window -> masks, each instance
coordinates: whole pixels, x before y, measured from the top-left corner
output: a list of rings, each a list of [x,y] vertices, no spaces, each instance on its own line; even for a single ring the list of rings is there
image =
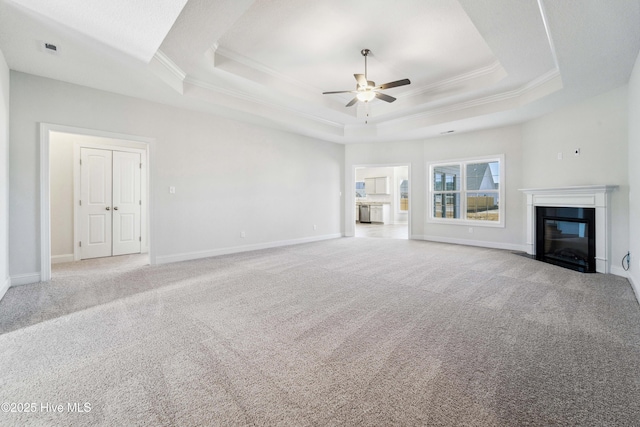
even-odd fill
[[[429,167],[430,174],[429,193],[430,212],[429,217],[430,222],[438,222],[500,226],[504,225],[503,195],[504,187],[502,170],[504,157],[500,155],[489,158],[474,159],[433,164]]]
[[[408,211],[409,199],[409,195],[408,180],[401,180],[399,187],[399,210],[404,212]]]
[[[356,197],[366,197],[365,182],[363,181],[356,181]]]

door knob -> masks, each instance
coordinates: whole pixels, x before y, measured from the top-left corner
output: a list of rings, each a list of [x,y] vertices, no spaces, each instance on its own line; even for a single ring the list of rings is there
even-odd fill
[[[118,207],[117,206],[112,209],[117,210],[118,210]]]
[[[109,211],[110,209],[109,205],[108,207],[107,205],[106,210]]]

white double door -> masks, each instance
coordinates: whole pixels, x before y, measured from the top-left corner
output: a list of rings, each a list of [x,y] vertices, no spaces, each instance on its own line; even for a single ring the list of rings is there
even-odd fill
[[[80,242],[81,259],[114,256],[141,252],[141,153],[89,148],[81,148],[80,207],[79,213],[81,244]]]

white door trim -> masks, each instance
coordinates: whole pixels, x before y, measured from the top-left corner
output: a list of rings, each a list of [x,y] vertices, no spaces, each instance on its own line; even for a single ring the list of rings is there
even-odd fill
[[[74,247],[73,258],[75,262],[81,260],[81,251],[77,243],[81,238],[80,224],[78,220],[80,213],[80,208],[79,204],[81,183],[80,178],[80,158],[81,148],[93,148],[114,151],[132,152],[139,153],[142,159],[141,182],[142,193],[141,194],[142,203],[141,216],[141,233],[142,240],[141,253],[149,253],[148,225],[147,223],[148,213],[147,211],[149,203],[148,170],[148,151],[137,148],[128,147],[121,145],[104,144],[86,141],[74,143],[74,222],[73,237]]]
[[[51,280],[51,230],[50,205],[50,132],[59,132],[141,142],[148,144],[147,162],[149,203],[149,221],[147,229],[151,237],[153,228],[153,194],[150,190],[153,183],[153,159],[155,148],[155,139],[133,135],[121,134],[98,130],[46,123],[40,123],[40,280],[44,282]],[[151,264],[156,264],[153,242],[150,237],[149,242],[149,256]]]

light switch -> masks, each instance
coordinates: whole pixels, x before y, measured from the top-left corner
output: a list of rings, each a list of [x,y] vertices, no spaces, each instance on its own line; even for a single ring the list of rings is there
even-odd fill
[[[170,186],[169,189],[169,193],[171,194],[175,194],[176,190],[175,186]]]

